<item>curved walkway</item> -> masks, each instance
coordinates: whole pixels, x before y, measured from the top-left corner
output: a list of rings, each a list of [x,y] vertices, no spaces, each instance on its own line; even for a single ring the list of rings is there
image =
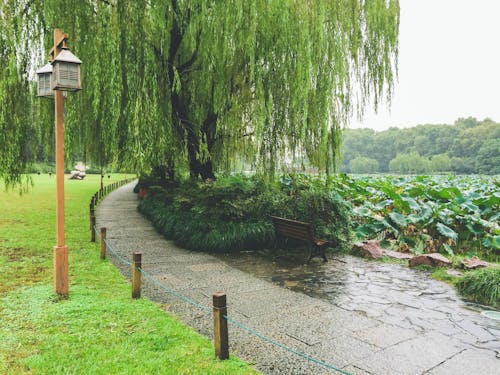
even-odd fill
[[[152,279],[143,277],[143,295],[162,304],[165,310],[170,312],[205,336],[212,338],[211,295],[218,290],[227,293],[229,317],[280,343],[353,374],[500,374],[500,325],[493,321],[483,322],[487,328],[479,328],[471,317],[461,317],[461,329],[440,330],[432,327],[425,330],[389,323],[378,314],[370,314],[362,309],[348,308],[286,289],[237,269],[210,255],[178,248],[172,241],[165,240],[137,210],[137,200],[132,183],[120,188],[108,195],[97,209],[97,227],[107,226],[107,239],[113,250],[109,257],[126,277],[130,278],[130,266],[122,261],[130,261],[133,250],[142,252],[143,269]],[[266,374],[323,374],[336,372],[265,341],[230,323],[229,328],[230,352],[254,364],[256,368]],[[412,315],[419,315],[416,308]],[[197,301],[194,307],[189,301]],[[182,300],[183,295],[190,300]],[[361,301],[366,305],[366,298]]]

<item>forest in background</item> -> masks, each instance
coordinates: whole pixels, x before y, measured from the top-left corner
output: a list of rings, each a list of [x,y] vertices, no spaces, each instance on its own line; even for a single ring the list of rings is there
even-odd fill
[[[353,173],[391,173],[414,174],[451,172],[459,174],[500,174],[500,124],[490,119],[479,120],[470,117],[457,119],[454,124],[426,124],[404,129],[392,127],[384,131],[376,131],[368,128],[356,129],[346,129],[343,133],[341,171]]]

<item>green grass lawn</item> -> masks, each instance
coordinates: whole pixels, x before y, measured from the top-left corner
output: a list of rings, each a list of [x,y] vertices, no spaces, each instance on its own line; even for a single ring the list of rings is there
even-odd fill
[[[212,343],[161,310],[159,306],[145,299],[131,300],[129,284],[109,261],[99,260],[99,246],[89,241],[88,205],[91,196],[99,187],[100,175],[89,175],[82,181],[66,180],[66,244],[69,248],[70,298],[62,301],[54,295],[52,283],[52,250],[55,243],[55,176],[33,175],[34,186],[28,193],[7,192],[0,185],[0,373],[13,374],[185,374],[251,374],[257,372],[235,357],[225,361],[216,360]],[[104,180],[107,184],[129,176],[115,174]]]

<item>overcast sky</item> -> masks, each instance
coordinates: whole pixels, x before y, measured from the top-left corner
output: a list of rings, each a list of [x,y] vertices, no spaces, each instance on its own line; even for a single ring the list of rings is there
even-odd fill
[[[404,127],[427,123],[453,123],[457,118],[473,116],[481,120],[487,117],[500,122],[500,0],[400,0],[401,14],[400,31],[399,79],[396,84],[390,112],[384,103],[376,114],[369,108],[362,123],[354,119],[348,127],[366,127],[383,130],[391,126]]]

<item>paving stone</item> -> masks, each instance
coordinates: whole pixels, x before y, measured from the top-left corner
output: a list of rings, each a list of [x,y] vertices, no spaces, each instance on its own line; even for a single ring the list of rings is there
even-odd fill
[[[373,327],[361,330],[356,332],[356,336],[361,340],[377,346],[381,348],[386,348],[415,337],[419,334],[415,330],[405,329],[398,327],[384,324]]]
[[[468,333],[473,336],[476,337],[479,342],[485,342],[490,341],[495,339],[495,336],[494,336],[489,332],[485,329],[475,323],[470,321],[471,320],[465,320],[461,321],[456,324],[463,329]]]
[[[443,363],[432,369],[428,372],[425,373],[431,375],[470,374],[493,375],[498,375],[500,372],[500,359],[498,358],[490,351],[474,349],[468,349],[447,360]]]
[[[383,375],[384,374],[412,375],[421,373],[436,366],[445,360],[460,352],[461,349],[451,343],[449,337],[434,332],[424,334],[377,352],[359,362],[353,364],[359,367],[365,368],[370,372]]]

